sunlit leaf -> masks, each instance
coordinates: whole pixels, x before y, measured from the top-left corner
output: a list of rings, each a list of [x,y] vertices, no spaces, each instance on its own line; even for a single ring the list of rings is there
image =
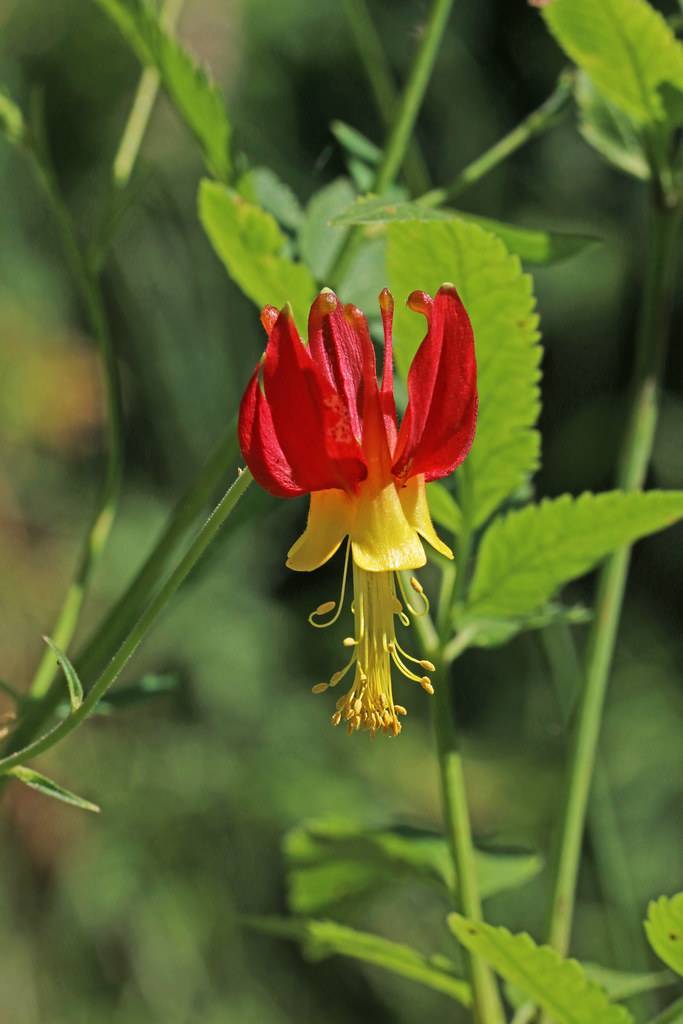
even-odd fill
[[[639,995],[675,984],[676,980],[675,976],[667,971],[645,972],[631,972],[618,970],[591,963],[582,963],[583,968],[588,978],[601,987],[612,1001],[618,1002],[629,999]]]
[[[398,364],[404,376],[426,328],[423,318],[405,308],[405,299],[414,289],[423,289],[433,294],[443,282],[453,281],[461,295],[474,327],[478,370],[479,412],[476,437],[471,454],[458,472],[460,505],[465,517],[474,527],[481,524],[538,466],[540,439],[534,427],[540,408],[538,380],[541,353],[531,278],[523,274],[518,257],[510,254],[501,240],[477,225],[461,220],[394,223],[389,225],[387,261],[389,280],[396,302],[395,350]]]
[[[52,780],[32,769],[22,766],[17,766],[7,771],[6,776],[13,778],[45,795],[69,804],[84,810],[99,813],[100,809],[97,805],[88,801],[59,785]]]
[[[548,601],[562,584],[587,572],[614,549],[671,525],[683,516],[683,491],[652,491],[645,493],[626,493],[614,491],[596,495],[587,493],[577,498],[568,495],[534,504],[496,519],[483,538],[469,595],[466,611],[468,618],[494,618],[532,613]]]
[[[380,225],[394,222],[462,220],[477,224],[501,238],[509,250],[523,260],[531,263],[546,264],[573,256],[596,244],[599,240],[591,236],[565,233],[522,227],[456,210],[438,209],[424,205],[417,201],[402,201],[390,202],[384,197],[361,197],[347,209],[335,217],[333,223],[340,225]]]
[[[228,180],[232,169],[229,149],[231,130],[221,93],[209,75],[181,45],[161,27],[155,9],[145,0],[94,0],[115,23],[142,63],[157,69],[163,86],[177,110],[200,144],[208,170],[219,179]]]
[[[54,654],[57,661],[64,674],[68,688],[71,710],[74,711],[80,707],[83,701],[84,693],[81,681],[74,667],[67,656],[49,637],[45,636],[44,640]]]
[[[627,116],[603,97],[585,73],[579,73],[576,77],[575,94],[580,114],[579,127],[582,135],[603,157],[623,171],[643,180],[650,178],[650,169],[639,134]]]
[[[683,48],[662,16],[645,0],[555,0],[543,9],[543,16],[550,30],[567,55],[586,72],[603,95],[637,123],[651,123],[665,118],[666,112],[659,89],[665,82],[683,90]]]
[[[468,983],[457,975],[454,965],[444,955],[426,956],[407,946],[370,933],[362,932],[330,921],[276,918],[272,917],[252,918],[245,919],[245,924],[266,934],[299,942],[305,955],[312,960],[319,960],[334,955],[342,955],[376,966],[445,994],[467,1007],[472,1002]]]
[[[247,296],[260,306],[269,303],[280,307],[291,301],[300,328],[305,329],[309,307],[315,295],[315,283],[307,267],[284,256],[285,239],[274,217],[244,199],[226,186],[205,179],[201,184],[199,194],[199,216],[208,236],[230,275]]]
[[[555,1024],[631,1024],[633,1018],[627,1010],[611,1003],[602,988],[590,981],[576,960],[563,960],[557,952],[547,946],[537,946],[528,934],[511,934],[507,929],[471,921],[458,914],[450,914],[448,920],[449,926],[460,942],[475,955],[483,959],[507,981],[550,1015]]]
[[[648,904],[648,915],[645,924],[645,930],[650,944],[661,960],[679,975],[683,975],[683,891],[671,897],[662,896]]]

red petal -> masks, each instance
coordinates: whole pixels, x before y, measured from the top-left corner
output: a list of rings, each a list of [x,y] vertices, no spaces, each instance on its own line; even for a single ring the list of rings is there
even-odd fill
[[[416,354],[408,375],[409,401],[399,434],[393,469],[394,474],[401,480],[423,472],[428,480],[444,476],[453,471],[465,458],[473,440],[477,407],[474,339],[469,317],[453,285],[442,285],[433,301],[423,292],[413,292],[408,301],[409,306],[427,316],[429,326],[427,334]]]
[[[366,318],[359,308],[350,304],[344,308],[344,314],[358,340],[363,353],[363,449],[370,476],[381,476],[390,479],[390,452],[376,373],[376,364],[374,348],[370,336]]]
[[[348,410],[344,400],[325,377],[300,339],[289,310],[285,307],[274,326],[267,345],[264,366],[264,387],[278,441],[298,483],[307,491],[351,487],[366,477],[366,467],[361,448],[354,436]]]
[[[278,497],[295,497],[307,492],[295,482],[293,471],[282,451],[275,432],[269,406],[261,390],[259,380],[260,366],[257,366],[245,391],[240,407],[238,429],[239,442],[244,459],[257,482],[272,494]]]
[[[362,435],[360,396],[363,368],[363,352],[358,338],[345,318],[336,295],[330,289],[325,289],[319,295],[311,307],[308,323],[308,338],[311,355],[326,379],[345,401],[354,435],[359,441]]]
[[[393,390],[393,345],[392,334],[394,303],[393,297],[388,289],[384,288],[380,294],[379,301],[382,318],[384,341],[384,356],[382,382],[380,392],[380,400],[390,452],[395,450],[398,428],[395,401]]]

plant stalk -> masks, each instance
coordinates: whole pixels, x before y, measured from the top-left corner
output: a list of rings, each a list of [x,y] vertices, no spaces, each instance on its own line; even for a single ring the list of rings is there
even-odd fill
[[[394,180],[404,160],[414,126],[434,65],[438,51],[453,4],[453,0],[433,0],[429,17],[404,90],[394,116],[391,129],[383,151],[383,155],[373,183],[373,191],[381,195]],[[332,284],[339,287],[352,263],[363,234],[357,225],[349,230],[329,274]]]
[[[87,695],[83,703],[49,732],[27,746],[0,760],[0,775],[50,749],[77,728],[91,713],[146,637],[164,609],[218,534],[221,528],[253,480],[249,470],[238,471],[238,476],[199,531],[186,553],[161,589],[145,609]]]
[[[365,0],[345,0],[345,8],[348,22],[354,37],[355,44],[374,96],[375,102],[385,127],[389,127],[392,123],[398,103],[398,93],[379,33],[376,28]],[[411,192],[419,195],[429,187],[429,175],[416,139],[414,137],[408,146],[405,158],[404,171],[406,181]]]
[[[557,123],[570,109],[574,83],[574,72],[566,70],[560,74],[554,90],[540,106],[529,114],[513,129],[477,158],[465,167],[449,185],[427,192],[418,199],[419,203],[428,207],[438,206],[453,200],[473,184],[478,181],[533,138],[541,134]]]
[[[600,574],[593,622],[589,639],[584,687],[580,699],[569,767],[554,869],[554,882],[547,940],[562,956],[568,952],[575,904],[575,894],[586,815],[599,738],[603,708],[623,601],[630,557],[630,547],[623,547],[610,556]],[[662,372],[667,348],[675,272],[675,248],[679,236],[680,206],[667,204],[657,189],[651,204],[650,240],[647,253],[646,277],[639,326],[633,390],[628,424],[619,459],[617,485],[628,492],[643,486],[651,454],[658,412]]]

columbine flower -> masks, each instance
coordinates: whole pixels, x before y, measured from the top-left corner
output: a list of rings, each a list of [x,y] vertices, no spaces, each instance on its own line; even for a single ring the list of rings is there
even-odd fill
[[[396,638],[395,619],[409,626],[408,612],[417,615],[428,607],[426,596],[415,576],[409,581],[418,598],[416,610],[407,596],[399,573],[426,564],[422,538],[448,559],[453,553],[436,535],[428,510],[425,482],[448,475],[463,461],[473,442],[477,409],[476,372],[473,335],[469,319],[453,285],[444,284],[433,299],[424,292],[412,292],[407,305],[427,318],[428,330],[408,372],[408,405],[399,430],[393,392],[392,334],[393,298],[386,288],[379,297],[384,333],[384,365],[381,386],[377,381],[374,351],[365,317],[356,306],[342,307],[334,293],[325,288],[312,304],[308,325],[308,347],[299,338],[290,308],[265,307],[260,317],[269,337],[264,357],[254,372],[240,406],[239,434],[242,453],[256,481],[279,498],[311,494],[307,528],[288,553],[287,566],[305,572],[323,565],[348,537],[340,601],[326,601],[308,618],[313,626],[329,626],[339,618],[343,605],[349,564],[352,560],[354,634],[343,641],[351,658],[325,682],[313,686],[314,694],[336,686],[353,670],[351,687],[337,702],[332,723],[346,722],[349,733],[359,729],[398,735],[405,709],[392,698],[391,664],[429,693],[435,692],[427,674],[434,666],[405,652]]]

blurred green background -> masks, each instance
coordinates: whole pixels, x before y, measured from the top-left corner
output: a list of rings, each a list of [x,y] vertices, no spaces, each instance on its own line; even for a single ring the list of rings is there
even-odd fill
[[[95,818],[16,786],[7,792],[0,828],[0,1016],[8,1024],[328,1022],[434,1020],[452,1010],[447,998],[346,960],[309,965],[294,946],[247,933],[238,915],[287,911],[282,834],[304,818],[346,814],[372,824],[393,821],[438,828],[439,800],[426,697],[400,694],[410,713],[400,741],[375,742],[328,727],[330,707],[309,688],[336,667],[339,636],[311,635],[306,614],[337,591],[338,563],[304,579],[285,570],[284,553],[304,522],[306,503],[250,497],[243,523],[214,546],[125,674],[129,682],[150,671],[178,676],[172,695],[92,722],[40,764],[50,775],[103,806]],[[167,103],[159,101],[135,175],[135,202],[118,231],[104,289],[126,393],[127,463],[123,506],[78,634],[81,640],[125,585],[152,543],[171,505],[225,427],[263,343],[255,310],[227,278],[197,222],[195,196],[201,168],[197,149]],[[0,676],[26,687],[74,564],[102,471],[102,402],[94,354],[47,207],[20,157],[1,142],[0,167]],[[611,486],[643,271],[644,187],[609,168],[580,138],[571,117],[467,193],[462,208],[520,224],[599,234],[605,242],[580,257],[534,272],[545,344],[542,495]],[[224,87],[239,147],[287,181],[302,202],[345,171],[329,122],[340,117],[381,143],[382,129],[340,3],[297,0],[186,0],[180,33]],[[683,531],[679,526],[637,547],[603,744],[637,903],[683,887],[681,790]],[[95,224],[140,69],[109,21],[87,0],[0,0],[0,77],[26,107],[33,90],[42,91],[56,169],[75,217],[86,237]],[[482,842],[548,853],[566,746],[543,646],[531,633],[498,651],[467,654],[454,670],[458,713],[464,725],[475,829]],[[434,184],[443,184],[549,94],[563,62],[534,10],[521,2],[457,2],[416,132]],[[430,952],[450,949],[442,899],[433,890],[395,885],[368,904],[341,909],[338,917]],[[574,952],[609,965],[633,959],[595,870],[595,851],[586,843]],[[683,357],[679,295],[664,410],[649,482],[683,488]],[[374,0],[369,4],[396,75],[405,78],[427,3]],[[548,874],[489,903],[488,918],[541,936]],[[573,588],[571,598],[591,601],[591,580]]]

